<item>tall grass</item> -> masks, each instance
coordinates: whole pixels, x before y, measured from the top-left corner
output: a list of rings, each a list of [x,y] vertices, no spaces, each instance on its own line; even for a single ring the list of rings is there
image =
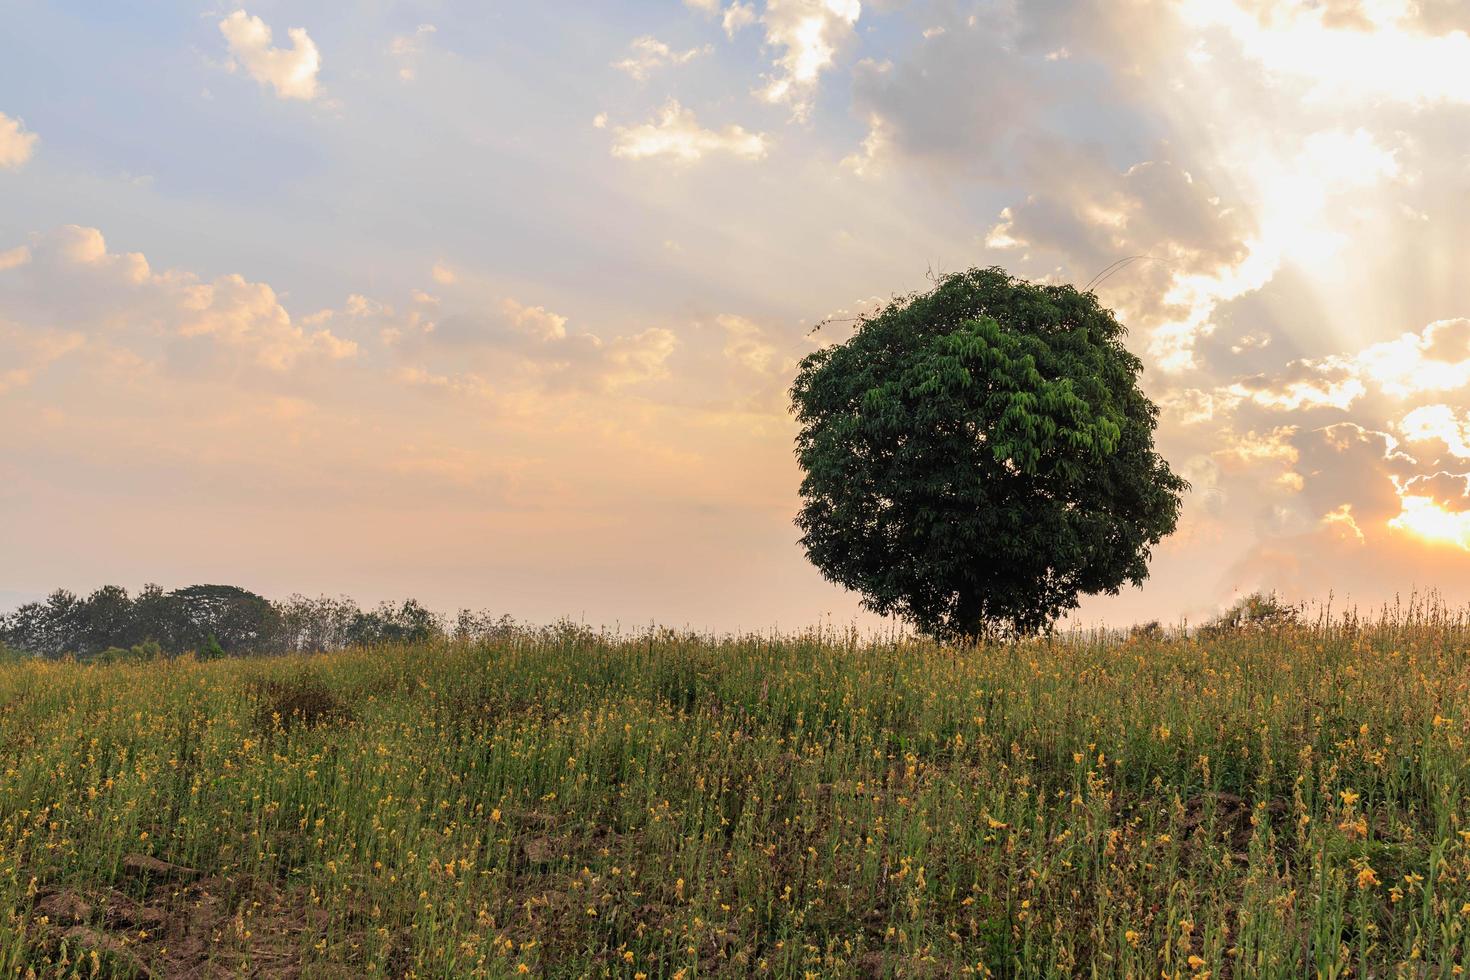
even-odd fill
[[[97,666],[30,661],[0,666],[0,972],[18,976],[169,975],[697,977],[702,976],[1458,976],[1470,903],[1470,622],[1417,606],[1368,623],[1340,617],[1282,629],[1132,639],[1098,631],[967,651],[829,632],[722,640],[674,635],[510,637],[483,647],[448,643],[258,661]],[[201,873],[194,883],[131,875],[124,859],[142,853]],[[64,929],[56,895],[86,899]],[[167,918],[115,914],[128,903],[163,909]]]

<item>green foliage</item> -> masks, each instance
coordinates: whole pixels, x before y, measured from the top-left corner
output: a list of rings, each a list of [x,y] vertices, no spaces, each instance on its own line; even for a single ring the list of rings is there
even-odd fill
[[[407,599],[397,606],[387,602],[381,603],[374,611],[357,613],[347,630],[347,641],[353,646],[366,646],[424,642],[443,633],[443,627],[437,616],[413,599]]]
[[[193,649],[203,659],[221,656],[335,650],[346,646],[425,641],[446,634],[443,620],[415,600],[384,604],[366,613],[348,597],[311,599],[295,594],[283,602],[272,602],[244,588],[224,585],[192,586],[167,592],[150,583],[133,598],[120,586],[105,586],[85,598],[65,590],[56,590],[45,601],[29,603],[0,618],[0,642],[29,654],[53,658],[71,655],[83,660],[119,661],[141,646],[155,648],[162,654],[176,655]],[[455,633],[464,639],[503,636],[521,629],[509,617],[462,611]]]
[[[198,585],[169,592],[174,620],[173,639],[180,648],[202,651],[211,644],[221,652],[241,652],[258,649],[268,640],[274,630],[276,611],[268,600],[246,589],[225,585]]]
[[[1122,345],[1123,327],[1092,295],[1067,286],[1036,286],[991,269],[946,276],[927,294],[901,298],[862,322],[849,340],[806,356],[792,388],[804,504],[797,521],[808,557],[828,579],[861,593],[870,610],[905,616],[926,632],[946,638],[996,632],[1029,633],[1048,627],[1083,594],[1109,592],[1145,580],[1151,547],[1175,528],[1185,484],[1153,450],[1157,410],[1137,386],[1142,364]]]
[[[226,652],[212,632],[207,637],[205,642],[196,652],[196,658],[202,661],[217,660],[226,656]]]

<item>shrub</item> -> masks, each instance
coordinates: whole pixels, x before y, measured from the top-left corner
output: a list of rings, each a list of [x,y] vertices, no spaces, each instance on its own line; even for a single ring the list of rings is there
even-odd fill
[[[325,724],[349,721],[354,717],[349,707],[311,670],[303,670],[289,677],[258,680],[250,686],[255,699],[254,726],[263,734],[289,731],[297,727],[311,729]]]
[[[1273,592],[1268,593],[1257,591],[1244,596],[1213,620],[1201,627],[1200,634],[1208,636],[1240,631],[1256,631],[1281,628],[1300,624],[1302,605],[1286,603]]]

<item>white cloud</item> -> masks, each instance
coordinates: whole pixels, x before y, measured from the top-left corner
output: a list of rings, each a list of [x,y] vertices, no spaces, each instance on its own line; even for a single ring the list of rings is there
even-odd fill
[[[883,161],[891,153],[892,139],[887,120],[877,113],[872,113],[868,118],[869,132],[864,139],[858,152],[843,159],[842,165],[862,177],[877,175],[883,168]],[[1009,214],[1008,209],[1001,214],[1002,220],[1008,220]]]
[[[160,341],[178,353],[202,350],[196,346],[201,340],[233,362],[250,363],[274,372],[284,372],[309,359],[338,360],[355,356],[357,345],[324,329],[310,330],[289,315],[270,286],[230,273],[206,282],[188,271],[172,269],[156,273],[142,254],[109,252],[101,231],[90,227],[66,226],[51,233],[35,236],[30,246],[3,254],[24,256],[0,282],[0,299],[8,319],[35,330],[62,323],[79,336],[94,338],[133,361],[161,357]]]
[[[357,352],[357,343],[336,337],[328,329],[307,333],[303,327],[295,325],[269,285],[247,281],[237,273],[216,278],[212,283],[193,286],[184,292],[178,334],[184,337],[209,336],[226,345],[248,351],[260,365],[276,371],[288,370],[300,359],[312,356],[333,360],[353,357]]]
[[[832,66],[838,50],[853,37],[862,9],[860,0],[767,0],[765,10],[760,19],[768,45],[783,52],[775,61],[775,71],[758,94],[766,101],[790,106],[794,116],[800,119],[809,114],[820,75]],[[740,26],[740,19],[732,23],[727,14],[726,30],[732,33]]]
[[[1363,383],[1354,376],[1337,379],[1292,380],[1275,386],[1254,387],[1238,382],[1227,389],[1228,393],[1241,399],[1250,399],[1260,406],[1281,411],[1294,411],[1325,407],[1346,409],[1366,393]]]
[[[237,10],[218,23],[234,61],[259,83],[271,85],[281,99],[313,100],[319,93],[317,78],[321,63],[320,53],[305,29],[297,27],[287,30],[292,42],[291,48],[272,47],[272,30],[258,17],[248,15],[244,10]]]
[[[0,111],[0,169],[16,169],[28,161],[33,154],[38,139],[37,135],[25,130],[20,120],[12,118]]]
[[[1349,16],[1333,17],[1332,4],[1279,3],[1262,12],[1260,3],[1231,0],[1187,0],[1179,8],[1187,23],[1199,28],[1218,27],[1230,32],[1246,56],[1274,74],[1300,79],[1312,101],[1337,104],[1389,100],[1414,105],[1436,102],[1470,103],[1470,75],[1464,68],[1470,61],[1470,38],[1462,29],[1441,35],[1426,34],[1408,18],[1416,4],[1362,4]]]
[[[1470,420],[1450,406],[1442,404],[1433,404],[1419,407],[1407,413],[1399,422],[1399,429],[1407,440],[1414,442],[1436,441],[1443,444],[1449,453],[1463,459],[1470,459]]]
[[[682,52],[673,50],[669,45],[651,36],[641,36],[630,43],[630,54],[627,58],[613,63],[613,67],[625,72],[636,80],[644,81],[656,70],[666,67],[683,65],[703,55],[711,53],[713,49],[710,45],[692,48]]]
[[[701,128],[693,112],[671,99],[659,112],[655,121],[635,126],[615,126],[612,153],[615,157],[633,160],[663,157],[682,163],[697,162],[708,154],[728,154],[741,159],[756,160],[763,158],[768,151],[768,137],[762,133],[752,133],[735,124],[716,131]]]
[[[1404,333],[1397,339],[1373,345],[1362,351],[1357,358],[1363,374],[1378,384],[1386,394],[1401,397],[1422,392],[1460,389],[1470,383],[1470,319],[1459,318],[1433,322],[1419,333]]]
[[[725,10],[722,17],[722,26],[727,36],[732,38],[742,29],[755,23],[758,20],[753,3],[732,2]]]
[[[733,38],[738,31],[757,22],[758,18],[753,2],[741,2],[741,0],[731,0],[721,12],[721,0],[684,0],[685,6],[700,11],[709,16],[719,16],[724,30],[727,36]]]
[[[1470,384],[1470,319],[1459,318],[1431,322],[1420,332],[1405,332],[1395,339],[1370,345],[1356,354],[1346,353],[1289,362],[1274,372],[1237,381],[1214,392],[1219,404],[1232,409],[1245,400],[1275,411],[1293,411],[1323,408],[1346,410],[1373,391],[1400,402],[1426,394],[1461,390]],[[1428,431],[1448,432],[1447,405],[1416,407],[1402,422],[1420,438]]]
[[[503,304],[503,310],[515,325],[531,336],[542,341],[552,341],[565,339],[567,318],[548,311],[543,306],[527,307],[508,297]]]

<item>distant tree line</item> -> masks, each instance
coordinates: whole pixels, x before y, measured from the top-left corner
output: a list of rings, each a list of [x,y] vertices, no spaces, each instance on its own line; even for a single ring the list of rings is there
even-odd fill
[[[464,610],[451,622],[412,599],[364,610],[350,598],[292,596],[284,601],[274,602],[243,588],[226,585],[199,585],[168,591],[150,584],[133,596],[123,587],[107,585],[84,597],[59,589],[42,601],[29,603],[0,618],[0,645],[31,655],[54,658],[70,655],[82,659],[140,659],[193,652],[202,657],[329,651],[352,646],[422,642],[446,636],[473,642],[516,630],[513,619]]]

